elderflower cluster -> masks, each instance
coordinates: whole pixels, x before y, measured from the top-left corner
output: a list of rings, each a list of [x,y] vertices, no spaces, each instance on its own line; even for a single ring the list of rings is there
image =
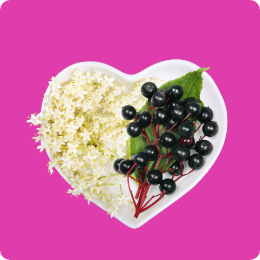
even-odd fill
[[[63,83],[57,77],[53,77],[49,84],[49,91],[45,93],[43,103],[43,109],[38,115],[32,114],[28,122],[34,125],[40,124],[40,128],[37,128],[39,134],[32,138],[37,142],[41,141],[41,145],[37,146],[41,153],[44,149],[51,154],[52,160],[47,164],[51,174],[54,166],[59,165],[70,184],[72,189],[68,189],[68,193],[76,196],[82,193],[89,202],[97,195],[103,202],[108,201],[108,212],[112,215],[118,215],[119,206],[127,205],[130,198],[123,195],[114,195],[109,194],[109,186],[117,186],[119,193],[121,187],[124,183],[124,177],[117,173],[108,171],[107,168],[117,158],[125,156],[124,147],[129,137],[126,132],[126,125],[129,123],[121,117],[121,111],[122,107],[128,104],[133,106],[138,110],[142,108],[146,101],[141,95],[140,90],[142,84],[148,80],[143,80],[136,83],[130,94],[125,94],[126,87],[115,83],[113,78],[105,76],[101,76],[100,72],[95,71],[91,74],[88,72],[84,74],[78,70],[72,72],[71,81]],[[155,79],[148,79],[158,85],[160,82]]]

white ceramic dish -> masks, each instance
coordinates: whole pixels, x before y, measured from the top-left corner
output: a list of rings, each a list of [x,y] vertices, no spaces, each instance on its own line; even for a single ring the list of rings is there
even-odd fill
[[[220,93],[216,84],[206,71],[203,74],[203,89],[201,94],[201,98],[205,104],[205,106],[210,106],[214,112],[214,118],[213,120],[218,122],[219,128],[218,134],[209,140],[213,143],[214,149],[210,155],[205,157],[205,164],[203,168],[179,180],[177,186],[176,192],[170,196],[165,196],[163,200],[150,209],[139,215],[138,220],[133,217],[134,213],[129,207],[119,208],[119,215],[115,217],[130,228],[137,228],[141,226],[180,198],[191,189],[202,179],[212,166],[216,160],[224,144],[227,130],[227,113],[224,101]],[[200,67],[188,61],[180,60],[169,60],[158,63],[147,68],[139,73],[132,75],[126,74],[108,65],[97,62],[83,62],[72,65],[68,67],[58,74],[58,75],[62,82],[69,81],[72,71],[78,69],[83,72],[87,71],[92,72],[96,70],[107,76],[114,77],[116,82],[125,85],[129,88],[133,87],[136,82],[143,78],[149,78],[151,77],[161,79],[165,82],[169,80],[177,78],[191,71],[197,70]],[[106,210],[107,204],[102,202],[98,199],[94,199],[93,202],[101,208]],[[148,197],[159,193],[159,188],[157,186],[149,189]],[[201,128],[195,135],[196,140],[203,135]],[[130,195],[126,183],[123,188],[123,192]],[[131,185],[134,194],[138,187],[132,182]],[[56,167],[57,170],[66,181],[60,167]],[[185,162],[185,173],[190,170]],[[167,172],[163,178],[170,177]],[[48,88],[45,94],[48,94],[50,90]],[[49,154],[48,155],[51,159],[53,155]]]

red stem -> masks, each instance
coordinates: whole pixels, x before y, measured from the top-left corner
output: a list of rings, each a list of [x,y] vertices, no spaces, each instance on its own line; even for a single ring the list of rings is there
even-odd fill
[[[158,135],[159,131],[159,129],[160,125],[158,124],[157,123],[155,134],[156,132],[156,137]]]
[[[145,207],[152,199],[165,193],[167,191],[164,191],[159,194],[154,196],[154,195],[150,198],[142,208],[141,211],[144,207],[145,209]]]
[[[134,216],[136,219],[140,213],[140,211],[139,211],[141,208],[145,200],[147,194],[150,187],[150,184],[144,184],[141,195],[138,202],[138,212],[137,210]]]
[[[168,156],[173,154],[173,152],[169,152],[169,153],[161,155],[162,158],[167,157],[168,157]]]
[[[146,135],[141,133],[141,134],[146,140],[149,146],[150,143],[150,140],[149,139]]]
[[[151,121],[151,127],[153,134],[155,138],[155,142],[157,139],[157,138],[153,128],[153,121]]]
[[[194,133],[195,134],[199,129],[202,125],[201,122],[199,126]]]
[[[132,191],[130,187],[129,179],[129,175],[131,171],[136,165],[136,162],[132,167],[127,173],[127,179],[129,191],[131,195],[135,208],[137,211],[137,206],[133,195]]]
[[[159,135],[166,129],[166,125],[159,133]]]
[[[191,114],[190,113],[181,121],[184,122],[184,120],[188,118]]]
[[[154,168],[156,170],[158,167],[161,160],[161,157],[159,157]]]
[[[171,133],[177,130],[179,128],[177,127],[171,131]]]
[[[143,175],[142,177],[143,174],[141,169],[137,170],[139,171],[139,179],[141,183],[142,184],[139,184],[137,192],[135,198],[138,199],[141,191],[143,180]],[[145,169],[144,167],[143,172]]]
[[[194,171],[194,169],[189,172],[190,173],[184,174],[176,179],[175,181],[174,179],[175,182],[180,179],[180,178],[189,174]]]
[[[154,107],[154,108],[151,121],[153,121],[154,114],[156,109],[156,107]]]
[[[153,145],[157,144],[160,140],[159,138],[158,140],[151,144]]]
[[[176,123],[166,132],[170,132],[178,123]]]
[[[173,155],[169,157],[166,163],[160,171],[164,171],[162,170],[167,166],[171,159],[172,159]]]
[[[179,144],[177,145],[180,146],[181,142],[182,144],[183,138],[184,137],[182,137]]]
[[[176,172],[175,174],[173,174],[172,179],[173,181],[174,176],[175,178]]]
[[[138,183],[141,184],[139,181],[134,178],[130,176],[129,177]]]
[[[164,106],[165,108],[166,105],[170,99],[171,98],[168,98]]]
[[[147,210],[160,201],[164,196],[164,194],[160,196],[161,197],[157,199],[157,200],[147,207],[142,209],[140,212],[143,212]]]

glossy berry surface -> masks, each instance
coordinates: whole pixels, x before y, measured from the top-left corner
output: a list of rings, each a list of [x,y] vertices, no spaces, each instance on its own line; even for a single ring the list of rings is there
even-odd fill
[[[141,88],[141,93],[144,97],[149,98],[151,98],[153,94],[157,91],[157,86],[152,82],[147,82],[143,84]]]
[[[127,132],[129,136],[134,137],[135,137],[139,136],[142,130],[141,126],[137,123],[135,122],[131,122],[127,127]]]
[[[213,146],[211,142],[207,140],[202,140],[198,141],[195,145],[195,148],[196,152],[202,155],[208,155],[212,152],[213,148]]]
[[[132,106],[131,105],[127,105],[123,107],[122,110],[122,114],[123,118],[127,120],[131,120],[135,117],[136,113],[136,109]]]
[[[172,99],[168,101],[166,105],[166,108],[170,110],[175,107],[181,105],[181,102],[180,101],[175,99]]]
[[[180,99],[183,95],[183,88],[179,85],[173,85],[169,87],[168,92],[168,96],[171,98],[176,99]]]
[[[157,185],[161,183],[162,181],[162,173],[158,170],[153,170],[149,172],[147,176],[147,180],[149,184],[153,185]]]
[[[131,159],[131,161],[132,159],[135,164],[136,162],[136,166],[138,169],[143,168],[148,165],[148,158],[146,154],[141,152],[142,153],[138,153],[134,155]]]
[[[193,127],[193,123],[190,119],[186,118],[188,119],[185,119],[183,123],[185,122],[186,124],[186,122],[190,124],[191,124],[192,128]]]
[[[186,115],[186,109],[182,106],[177,106],[173,108],[172,108],[170,112],[171,114],[172,119],[173,119],[178,122],[182,122]]]
[[[184,122],[182,123],[178,126],[178,130],[177,130],[180,136],[184,138],[187,138],[192,136],[194,132],[194,129],[192,125],[188,122]]]
[[[123,162],[124,158],[119,158],[115,160],[113,164],[113,168],[117,173],[119,169],[119,166],[122,160]]]
[[[137,122],[140,124],[141,128],[145,128],[149,126],[151,122],[151,114],[149,112],[145,111],[143,112],[141,112],[138,117]]]
[[[174,151],[174,157],[177,161],[181,162],[186,161],[189,159],[190,155],[190,151],[186,146],[182,145],[181,145],[177,147],[176,147]]]
[[[180,161],[179,163],[179,161],[175,161],[171,166],[169,170],[169,174],[171,175],[175,174],[175,176],[177,176],[181,175]],[[184,170],[184,165],[182,162],[182,173]]]
[[[207,122],[206,122],[203,126],[202,130],[205,136],[211,137],[215,136],[218,132],[219,126],[218,128],[217,122],[209,121]]]
[[[212,120],[213,118],[213,112],[211,108],[207,107],[203,107],[201,110],[201,112],[197,117],[198,121],[201,123],[205,123]]]
[[[159,188],[161,192],[166,191],[165,195],[169,195],[174,193],[176,189],[176,183],[171,179],[164,179],[161,183],[159,187]]]
[[[180,136],[178,143],[180,143],[189,149],[193,148],[195,144],[195,139],[192,135],[191,137],[181,139],[183,138],[181,137]]]
[[[198,101],[197,98],[193,97],[188,97],[190,98],[185,98],[187,99],[183,100],[182,106],[183,104],[184,106],[188,103],[192,101]]]
[[[201,112],[202,107],[201,106],[199,102],[195,101],[190,101],[192,102],[189,102],[185,105],[187,113],[194,117],[197,117]]]
[[[176,144],[176,140],[175,136],[171,133],[165,133],[161,136],[160,141],[161,145],[166,148],[170,148],[174,146]]]
[[[166,96],[168,96],[168,91],[165,89],[160,89],[157,91],[165,93]]]
[[[188,163],[189,167],[195,170],[197,170],[203,167],[204,163],[204,159],[202,155],[200,154],[194,154],[189,158]]]
[[[158,159],[158,150],[155,146],[151,145],[147,146],[144,150],[144,152],[147,156],[149,161],[153,161]]]
[[[168,119],[166,123],[164,124],[166,127],[166,129],[170,129],[171,128],[175,125],[178,126],[176,125],[178,122],[172,119]]]
[[[127,175],[127,174],[133,166],[134,164],[135,163],[131,160],[125,159],[127,160],[122,160],[119,165],[119,169],[120,173],[124,174],[122,175]],[[129,174],[131,174],[135,171],[135,167],[134,167]]]
[[[154,93],[151,99],[151,102],[154,107],[163,107],[166,103],[167,99],[167,95],[163,92],[160,92],[158,91]]]
[[[155,111],[154,116],[154,117],[156,121],[158,124],[162,124],[166,123],[169,118],[169,116],[168,111],[162,108],[159,108]]]

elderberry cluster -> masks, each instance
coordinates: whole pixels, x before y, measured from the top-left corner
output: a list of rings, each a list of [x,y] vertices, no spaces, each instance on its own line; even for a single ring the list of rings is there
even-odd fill
[[[130,175],[137,169],[142,169],[146,167],[149,161],[160,161],[163,156],[158,149],[160,144],[167,149],[176,147],[172,153],[176,161],[172,164],[168,170],[169,174],[172,175],[172,179],[163,179],[163,173],[157,169],[159,163],[147,175],[147,182],[151,185],[158,185],[161,192],[166,195],[172,194],[176,189],[176,181],[181,177],[188,174],[183,174],[184,168],[183,162],[188,161],[188,164],[192,171],[202,168],[204,164],[204,156],[210,154],[213,148],[212,143],[206,140],[202,140],[205,136],[212,137],[216,135],[218,131],[218,127],[217,123],[212,121],[213,117],[213,111],[208,107],[202,107],[196,98],[192,97],[181,100],[183,96],[183,88],[179,85],[171,85],[168,90],[164,89],[157,89],[157,86],[151,82],[147,82],[141,86],[141,92],[144,97],[148,98],[148,110],[141,112],[137,117],[137,111],[133,106],[127,105],[122,108],[122,116],[127,120],[136,120],[128,124],[127,129],[128,136],[135,137],[141,135],[145,137],[148,142],[148,146],[143,151],[132,156],[131,160],[120,158],[115,161],[113,166],[115,171],[125,175]],[[151,143],[145,129],[151,125],[156,142]],[[204,135],[199,141],[195,142],[194,133],[203,125],[202,130]],[[200,122],[200,126],[194,132],[194,124],[188,117],[190,116],[195,118]],[[153,121],[164,127],[162,131],[154,131],[152,125]],[[178,141],[173,133],[176,130],[180,137]],[[190,149],[194,149],[197,153],[191,155]],[[149,108],[149,100],[153,106]],[[174,176],[179,178],[174,180]],[[142,208],[140,212],[144,211]],[[141,182],[146,180],[140,180]]]

